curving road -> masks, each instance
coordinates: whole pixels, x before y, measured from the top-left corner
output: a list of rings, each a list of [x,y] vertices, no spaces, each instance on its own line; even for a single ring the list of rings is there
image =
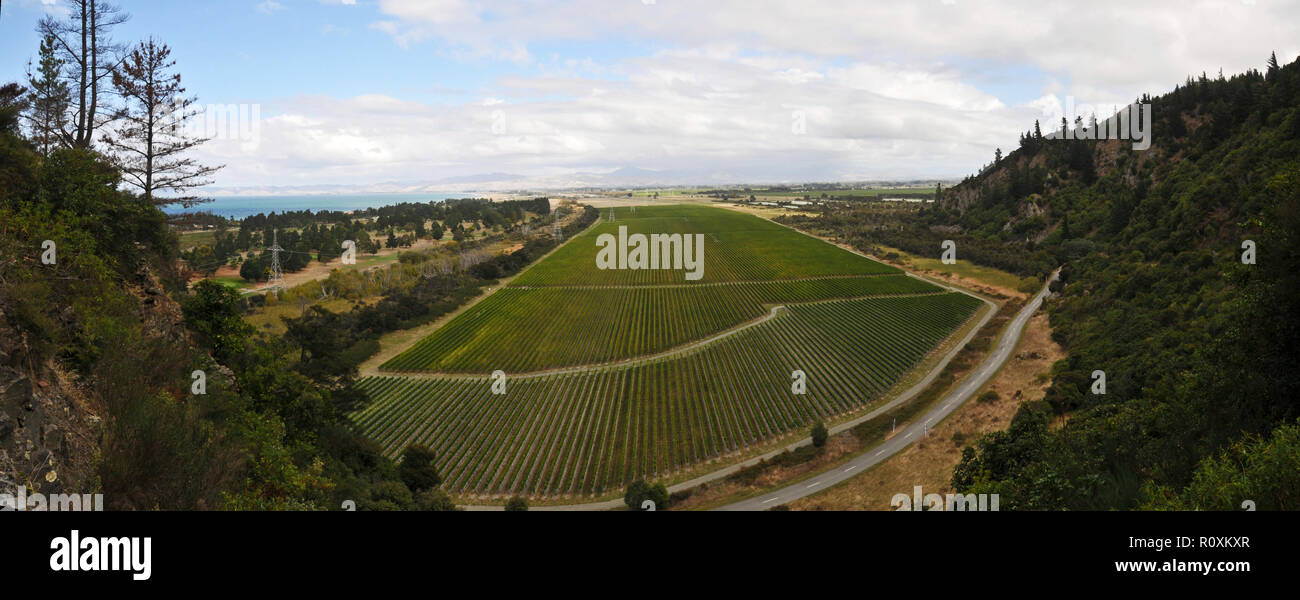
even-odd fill
[[[927,434],[930,427],[945,418],[981,388],[1008,359],[1019,341],[1028,320],[1040,307],[1051,283],[1059,275],[1059,270],[1050,275],[1042,290],[1024,306],[1007,327],[997,346],[975,372],[945,396],[937,406],[881,444],[833,470],[777,490],[715,509],[725,511],[750,511],[765,510],[815,493],[846,480],[885,460]]]

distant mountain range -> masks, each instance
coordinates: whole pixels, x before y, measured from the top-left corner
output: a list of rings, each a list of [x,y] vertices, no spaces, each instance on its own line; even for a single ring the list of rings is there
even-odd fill
[[[576,172],[567,174],[532,176],[507,173],[491,173],[451,177],[425,182],[384,182],[369,184],[328,184],[293,186],[266,186],[210,187],[203,190],[204,194],[220,197],[243,196],[314,195],[403,193],[502,193],[549,190],[566,190],[624,188],[662,186],[795,185],[802,182],[773,180],[758,181],[723,172],[684,171],[678,170],[652,170],[626,166],[609,172]],[[936,181],[951,183],[943,179],[901,182],[866,182],[877,186],[894,185],[932,185]]]

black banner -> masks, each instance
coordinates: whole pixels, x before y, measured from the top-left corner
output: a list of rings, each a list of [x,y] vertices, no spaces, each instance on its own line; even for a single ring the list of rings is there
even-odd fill
[[[825,576],[841,583],[866,576],[931,585],[936,575],[955,582],[1051,577],[1085,589],[1097,585],[1200,586],[1285,578],[1294,560],[1290,538],[1300,520],[1292,513],[1023,513],[1001,512],[750,513],[728,514],[660,511],[649,513],[198,513],[2,513],[0,521],[8,551],[0,572],[2,581],[48,585],[168,589],[207,586],[238,589],[269,580],[307,589],[346,583],[426,586],[435,578],[439,588],[449,590],[455,579],[497,570],[506,575],[488,579],[492,586],[531,586],[546,578],[580,571],[630,575],[660,588],[680,579],[663,571],[687,567],[714,572],[733,585],[761,585],[764,578],[782,574],[812,583]],[[125,558],[114,565],[109,554],[134,551],[132,559],[147,556],[138,550],[148,539],[147,573]]]

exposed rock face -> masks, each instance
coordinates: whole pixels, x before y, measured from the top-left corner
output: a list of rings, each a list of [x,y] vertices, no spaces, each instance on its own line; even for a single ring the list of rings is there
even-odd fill
[[[47,365],[31,365],[34,358],[28,354],[25,335],[17,329],[7,315],[0,311],[0,493],[15,493],[17,486],[26,486],[30,492],[55,493],[67,492],[78,493],[89,492],[80,488],[89,472],[94,453],[94,430],[73,383],[61,373]]]
[[[29,351],[28,338],[0,303],[0,494],[15,492],[18,486],[26,486],[29,493],[93,493],[100,487],[93,468],[99,452],[102,419],[89,387],[74,374],[64,371],[57,361],[34,356]],[[164,293],[158,279],[142,266],[133,281],[127,282],[126,289],[139,300],[140,319],[145,335],[188,341],[180,306]],[[75,327],[76,315],[67,307],[58,318],[64,326]]]

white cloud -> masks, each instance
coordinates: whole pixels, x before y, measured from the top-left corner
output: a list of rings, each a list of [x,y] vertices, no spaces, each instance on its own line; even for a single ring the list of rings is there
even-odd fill
[[[842,68],[843,76],[808,77],[802,71],[667,54],[629,61],[627,81],[574,78],[511,78],[500,81],[499,94],[452,106],[431,106],[373,94],[344,100],[315,97],[299,99],[279,109],[280,116],[263,120],[260,145],[252,151],[232,141],[215,140],[202,148],[212,161],[228,164],[221,185],[317,182],[356,183],[391,180],[430,180],[449,176],[502,171],[528,175],[561,170],[598,170],[624,166],[676,170],[724,169],[750,179],[874,177],[959,176],[990,158],[992,148],[1032,123],[1037,107],[1006,107],[948,80],[929,81],[902,70],[853,64]],[[934,89],[958,99],[950,102],[915,102],[915,93],[890,87],[871,89],[874,78],[912,82],[917,89]],[[803,111],[806,132],[792,131],[793,112]]]
[[[266,0],[256,5],[256,9],[263,14],[272,14],[284,10],[285,8],[282,4],[273,0]]]
[[[750,180],[964,176],[990,160],[994,146],[1009,152],[1020,133],[1069,99],[1098,106],[1122,104],[1145,92],[1162,93],[1193,73],[1257,69],[1273,49],[1287,62],[1300,51],[1299,0],[1280,0],[1252,6],[1218,0],[1063,3],[1022,0],[999,2],[886,2],[715,0],[710,2],[575,0],[563,3],[460,0],[378,0],[381,17],[369,25],[410,50],[437,53],[441,59],[490,58],[525,67],[483,89],[467,93],[460,104],[434,106],[373,94],[341,99],[304,97],[280,107],[262,123],[262,142],[255,150],[218,139],[203,148],[210,159],[229,164],[220,184],[360,183],[388,180],[421,180],[488,172],[531,174],[621,167],[724,172]],[[616,60],[535,52],[549,41],[627,41],[656,50],[649,54]],[[1010,84],[989,85],[993,71]]]
[[[1010,0],[999,2],[844,2],[840,0],[716,0],[706,3],[667,0],[650,5],[602,0],[575,0],[564,3],[460,0],[379,0],[379,9],[390,18],[381,27],[404,44],[435,37],[486,54],[522,55],[518,45],[559,39],[646,38],[665,44],[693,48],[733,43],[754,54],[793,54],[821,57],[892,57],[916,66],[951,58],[1030,66],[1078,84],[1113,90],[1164,89],[1201,70],[1235,72],[1258,66],[1272,49],[1291,57],[1300,51],[1300,0],[1281,0],[1253,5],[1221,0],[1098,1],[1083,3]]]

